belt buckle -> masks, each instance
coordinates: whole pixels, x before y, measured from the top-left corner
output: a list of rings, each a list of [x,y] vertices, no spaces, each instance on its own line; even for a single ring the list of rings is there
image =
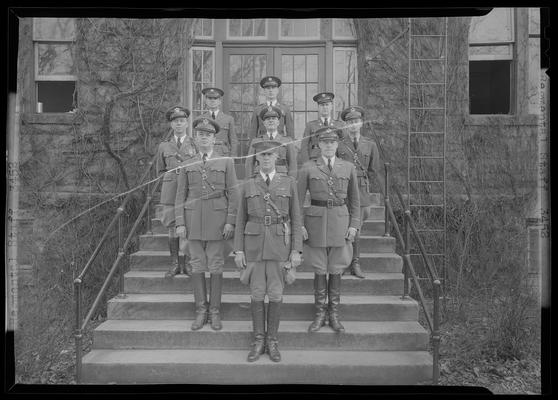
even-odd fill
[[[271,225],[271,216],[267,215],[265,216],[264,217],[264,225],[268,226]]]
[[[327,208],[332,208],[334,206],[333,199],[327,199]]]

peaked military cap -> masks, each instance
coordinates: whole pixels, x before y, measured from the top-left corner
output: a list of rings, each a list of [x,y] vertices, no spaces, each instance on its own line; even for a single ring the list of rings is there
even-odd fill
[[[270,151],[275,153],[279,151],[279,150],[282,145],[283,144],[279,142],[274,140],[264,140],[260,141],[256,141],[253,144],[254,149],[256,153],[266,152],[270,152],[269,149]]]
[[[343,110],[340,114],[340,118],[344,121],[350,120],[353,119],[363,119],[365,112],[363,108],[359,106],[352,106]]]
[[[260,115],[259,115],[262,120],[265,120],[266,118],[275,117],[279,118],[281,117],[282,113],[281,109],[275,106],[269,106],[265,108],[264,108],[260,111]]]
[[[197,131],[202,131],[211,133],[215,134],[219,132],[220,128],[218,124],[214,121],[213,120],[202,117],[203,118],[197,118],[197,119],[193,121],[193,129]]]
[[[268,86],[277,86],[277,87],[281,86],[281,80],[278,78],[274,76],[266,76],[260,81],[260,85],[263,89],[264,88]]]
[[[171,121],[177,118],[188,118],[190,114],[190,112],[187,108],[179,106],[175,106],[167,111],[166,113],[166,117],[168,121]]]
[[[313,100],[319,104],[327,102],[332,102],[335,96],[333,93],[329,92],[323,92],[316,94],[313,98]]]
[[[224,92],[222,89],[213,87],[207,87],[209,88],[204,88],[201,93],[207,97],[214,98],[216,98],[224,96]]]
[[[330,126],[324,126],[315,131],[315,134],[318,135],[318,139],[321,141],[322,140],[333,140],[338,141],[339,139],[339,129],[333,128]]]

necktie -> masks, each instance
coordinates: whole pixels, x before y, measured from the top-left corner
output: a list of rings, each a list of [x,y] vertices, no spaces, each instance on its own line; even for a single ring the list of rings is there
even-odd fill
[[[328,120],[326,117],[324,120],[324,125],[327,126],[328,126]]]
[[[332,169],[331,158],[328,158],[328,167],[331,172]]]
[[[207,158],[207,153],[204,153],[202,159],[204,163],[206,162]]]
[[[272,102],[268,102],[268,107],[271,107],[272,106]]]
[[[214,121],[216,117],[215,112],[212,112],[212,118]]]
[[[273,140],[273,135],[271,134],[269,134],[269,138],[267,139],[272,140]]]
[[[271,185],[270,184],[270,178],[268,174],[266,174],[266,181],[265,181],[267,186]]]
[[[354,147],[356,150],[358,146],[358,142],[357,140],[355,136],[354,140],[353,144],[354,142]]]

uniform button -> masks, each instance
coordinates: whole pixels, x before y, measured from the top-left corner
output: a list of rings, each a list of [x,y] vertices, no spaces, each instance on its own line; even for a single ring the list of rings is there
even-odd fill
[[[272,210],[268,209],[270,208],[266,209],[267,212],[268,210],[268,212]]]

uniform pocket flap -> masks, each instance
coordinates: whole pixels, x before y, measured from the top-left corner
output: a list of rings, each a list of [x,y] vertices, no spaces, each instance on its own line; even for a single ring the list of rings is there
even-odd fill
[[[262,226],[263,225],[254,222],[248,221],[245,226],[244,233],[246,235],[257,235],[261,234]]]
[[[304,215],[309,216],[323,216],[325,212],[325,207],[311,206],[305,210]]]

